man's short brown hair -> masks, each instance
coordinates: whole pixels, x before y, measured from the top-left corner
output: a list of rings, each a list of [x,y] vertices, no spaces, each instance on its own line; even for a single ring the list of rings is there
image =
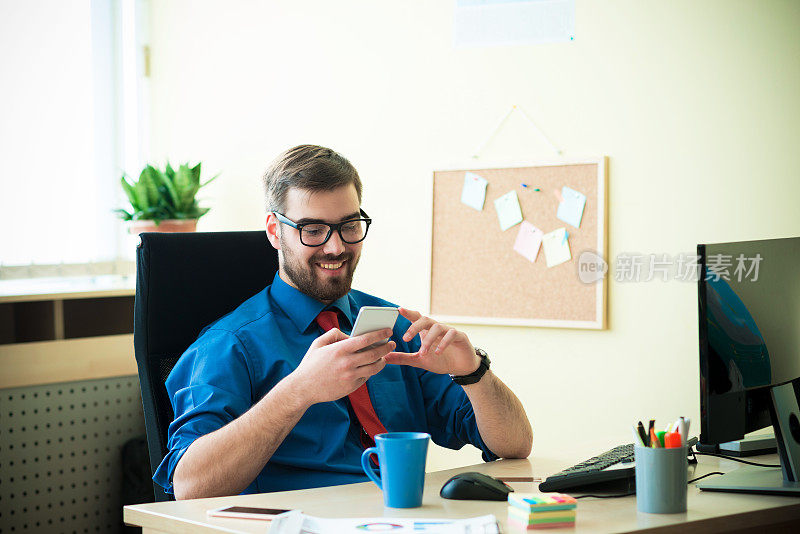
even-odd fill
[[[291,187],[308,191],[329,191],[351,184],[355,186],[360,204],[362,193],[362,185],[357,171],[347,159],[329,148],[315,145],[300,145],[285,151],[274,160],[263,175],[267,211],[284,212],[287,192]]]

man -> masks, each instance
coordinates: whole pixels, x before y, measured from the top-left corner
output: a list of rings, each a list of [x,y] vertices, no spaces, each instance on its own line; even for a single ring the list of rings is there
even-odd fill
[[[489,369],[486,354],[474,348],[465,334],[403,307],[395,328],[350,338],[347,334],[361,306],[389,306],[393,304],[350,288],[352,279],[371,220],[361,208],[361,181],[354,167],[338,153],[323,147],[303,144],[284,153],[271,165],[264,177],[267,200],[266,236],[279,253],[279,270],[271,285],[204,330],[179,360],[166,383],[176,417],[169,429],[168,452],[153,478],[178,499],[285,490],[365,481],[359,455],[379,431],[425,431],[441,446],[457,449],[468,443],[482,449],[484,461],[500,457],[523,458],[530,454],[532,439],[531,427],[519,400]],[[364,351],[358,351],[389,336],[390,342]]]

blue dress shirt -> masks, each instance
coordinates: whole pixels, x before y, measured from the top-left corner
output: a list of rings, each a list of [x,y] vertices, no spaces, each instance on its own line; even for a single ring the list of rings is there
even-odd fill
[[[311,344],[323,332],[314,320],[325,305],[287,284],[276,274],[272,284],[240,305],[237,309],[208,326],[180,358],[165,383],[175,416],[168,430],[168,452],[152,478],[168,492],[173,492],[172,479],[177,462],[195,439],[218,429],[240,416],[256,403],[281,380],[296,369]],[[312,405],[276,450],[264,468],[243,493],[280,491],[367,481],[361,467],[360,426],[346,398]],[[380,420],[388,431],[427,431],[436,444],[457,450],[469,443],[481,449],[485,461],[498,459],[481,439],[471,404],[461,387],[453,383],[450,377],[407,366],[387,365],[382,371],[368,379],[367,385],[372,403]],[[394,306],[386,301],[354,290],[328,306],[340,310],[340,329],[348,333],[361,306]],[[411,323],[400,315],[392,335],[398,351],[414,353],[419,349],[419,336],[407,343],[401,338]]]

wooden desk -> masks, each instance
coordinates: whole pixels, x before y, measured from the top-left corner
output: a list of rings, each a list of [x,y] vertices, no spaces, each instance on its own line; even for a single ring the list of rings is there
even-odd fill
[[[541,458],[531,460],[506,460],[427,474],[422,507],[414,509],[388,509],[383,507],[381,493],[372,482],[334,487],[251,495],[125,506],[124,519],[127,524],[143,527],[143,533],[167,532],[171,533],[218,532],[239,533],[264,532],[267,522],[206,517],[206,510],[227,505],[236,505],[282,508],[299,508],[309,515],[324,517],[440,517],[455,518],[470,517],[492,513],[499,519],[504,532],[519,532],[506,527],[507,504],[503,502],[446,500],[439,497],[439,489],[450,476],[463,471],[480,471],[497,477],[510,476],[544,476],[574,463]],[[635,496],[613,499],[586,498],[579,501],[576,527],[568,532],[723,532],[757,530],[763,532],[765,526],[800,527],[800,499],[789,497],[702,492],[691,483],[688,489],[688,513],[662,515],[637,513]],[[700,457],[700,463],[690,468],[689,479],[713,471],[729,472],[741,464],[709,457]],[[509,482],[516,491],[535,492],[537,483]],[[758,458],[762,462],[775,463],[778,459],[773,455]]]

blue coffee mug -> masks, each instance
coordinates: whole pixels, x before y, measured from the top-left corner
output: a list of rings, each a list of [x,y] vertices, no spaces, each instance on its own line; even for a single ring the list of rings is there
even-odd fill
[[[385,506],[393,508],[410,508],[422,506],[426,458],[430,434],[415,432],[392,432],[375,435],[376,446],[368,448],[362,453],[361,460],[362,467],[367,475],[383,492]],[[380,475],[368,464],[372,453],[377,455],[380,468]]]

